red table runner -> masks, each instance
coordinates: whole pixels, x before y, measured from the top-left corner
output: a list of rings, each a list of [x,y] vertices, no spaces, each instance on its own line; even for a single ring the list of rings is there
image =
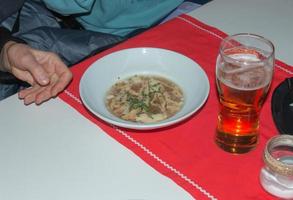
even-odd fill
[[[69,104],[87,118],[100,127],[109,135],[133,152],[153,168],[171,179],[187,191],[196,199],[222,199],[226,200],[271,199],[276,199],[264,191],[259,182],[259,173],[262,166],[262,154],[266,141],[277,133],[271,114],[270,107],[271,94],[274,88],[287,77],[292,76],[293,72],[289,66],[277,60],[271,89],[261,113],[260,126],[260,140],[256,149],[246,154],[240,155],[233,155],[225,152],[218,148],[214,142],[215,131],[217,122],[218,102],[215,84],[215,64],[220,42],[227,35],[219,30],[186,15],[182,15],[168,22],[151,29],[142,34],[82,62],[71,68],[75,78],[68,88],[60,95],[61,99]],[[180,124],[154,131],[134,131],[111,126],[91,114],[82,104],[79,94],[79,85],[80,79],[85,70],[96,60],[115,51],[134,47],[154,47],[167,49],[181,53],[197,62],[207,73],[211,86],[208,100],[201,110]]]

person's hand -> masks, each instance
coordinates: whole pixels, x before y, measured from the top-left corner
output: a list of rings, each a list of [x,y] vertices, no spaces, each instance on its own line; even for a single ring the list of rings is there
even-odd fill
[[[33,103],[40,104],[45,101],[53,97],[57,96],[58,93],[64,90],[71,80],[72,79],[72,75],[70,71],[57,55],[51,52],[47,52],[39,50],[34,49],[25,44],[18,43],[10,41],[12,42],[7,42],[2,50],[3,52],[3,66],[5,66],[4,71],[7,71],[11,73],[19,79],[28,83],[32,86],[20,91],[19,94],[19,98],[24,100],[24,104],[29,104]]]

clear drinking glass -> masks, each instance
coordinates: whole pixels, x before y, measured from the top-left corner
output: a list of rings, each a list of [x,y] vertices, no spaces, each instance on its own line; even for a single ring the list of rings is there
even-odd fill
[[[215,141],[217,145],[226,151],[233,153],[244,153],[249,151],[257,145],[259,132],[259,117],[262,106],[266,98],[270,85],[273,73],[274,63],[274,47],[272,43],[263,37],[253,34],[243,33],[230,36],[224,39],[221,43],[216,65],[216,77],[217,87],[220,104],[220,110],[218,116],[218,121]]]
[[[289,135],[281,135],[273,137],[269,140],[266,146],[263,154],[264,166],[261,170],[260,175],[260,180],[261,184],[266,191],[280,198],[285,199],[293,199],[293,136]]]

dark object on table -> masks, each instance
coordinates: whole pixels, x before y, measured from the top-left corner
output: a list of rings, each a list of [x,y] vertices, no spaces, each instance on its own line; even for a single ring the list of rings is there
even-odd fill
[[[288,78],[281,83],[274,91],[272,97],[272,102],[271,106],[273,118],[276,126],[280,133],[281,134],[288,134],[293,135],[293,77],[289,78]]]
[[[209,2],[213,0],[184,0],[187,1],[192,2],[203,5],[204,4],[208,3]]]

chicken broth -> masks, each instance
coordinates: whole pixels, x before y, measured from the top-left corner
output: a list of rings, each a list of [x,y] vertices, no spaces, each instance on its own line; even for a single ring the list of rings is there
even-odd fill
[[[177,113],[182,107],[184,102],[183,93],[179,86],[173,82],[167,79],[160,76],[134,75],[127,79],[119,81],[112,86],[108,92],[106,96],[106,104],[107,108],[111,113],[120,118],[129,121],[146,123],[157,122],[171,117]]]

